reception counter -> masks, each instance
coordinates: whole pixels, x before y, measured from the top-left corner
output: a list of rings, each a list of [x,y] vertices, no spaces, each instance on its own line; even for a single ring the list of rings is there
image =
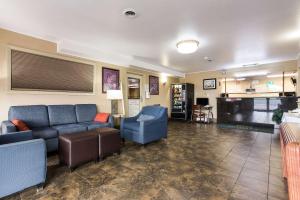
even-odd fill
[[[275,123],[272,120],[273,111],[279,108],[286,112],[293,109],[297,108],[297,103],[298,97],[244,97],[242,98],[217,98],[217,122],[220,124],[246,125],[273,128]]]

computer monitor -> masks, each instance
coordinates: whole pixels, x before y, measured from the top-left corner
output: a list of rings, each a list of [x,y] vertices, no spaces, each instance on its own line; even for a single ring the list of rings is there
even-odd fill
[[[201,105],[204,106],[209,105],[209,99],[207,98],[196,98],[196,101],[197,105]]]

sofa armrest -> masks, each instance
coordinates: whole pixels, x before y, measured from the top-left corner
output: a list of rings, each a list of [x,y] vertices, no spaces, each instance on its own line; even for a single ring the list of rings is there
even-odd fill
[[[155,125],[159,123],[166,123],[166,121],[161,119],[155,119],[151,120],[148,120],[139,122],[143,124],[143,126],[148,127],[153,126],[151,125]]]
[[[132,117],[122,118],[123,122],[126,122],[124,123],[129,122],[133,122],[137,121],[138,117],[136,116],[134,117]]]
[[[32,131],[30,130],[26,131],[24,131],[9,133],[1,135],[0,136],[0,144],[6,144],[19,142],[23,141],[32,140],[33,138]]]
[[[8,121],[3,121],[1,124],[2,135],[3,134],[10,133],[12,132],[16,132],[17,130],[16,126],[10,121],[6,120]]]
[[[112,115],[110,114],[108,119],[109,127],[112,127],[113,129],[114,125],[114,119]]]
[[[36,140],[24,141],[15,143],[0,145],[0,160],[4,162],[0,162],[0,185],[1,183],[0,192],[0,198],[20,191],[25,189],[29,187],[44,183],[46,179],[47,165],[47,158],[45,141],[42,139],[34,139]]]

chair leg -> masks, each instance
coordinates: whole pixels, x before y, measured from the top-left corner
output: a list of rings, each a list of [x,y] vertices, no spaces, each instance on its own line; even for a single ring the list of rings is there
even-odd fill
[[[38,192],[39,192],[43,190],[44,188],[44,183],[42,183],[36,186],[37,188],[36,187],[37,191]]]

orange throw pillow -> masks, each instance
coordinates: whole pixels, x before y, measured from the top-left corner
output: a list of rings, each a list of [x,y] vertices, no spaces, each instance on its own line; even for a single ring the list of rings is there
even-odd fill
[[[96,115],[94,119],[94,121],[101,122],[102,123],[106,123],[108,120],[110,114],[108,113],[100,113],[96,114]]]
[[[26,124],[22,121],[17,119],[13,119],[11,122],[16,126],[19,131],[25,131],[30,130]]]

